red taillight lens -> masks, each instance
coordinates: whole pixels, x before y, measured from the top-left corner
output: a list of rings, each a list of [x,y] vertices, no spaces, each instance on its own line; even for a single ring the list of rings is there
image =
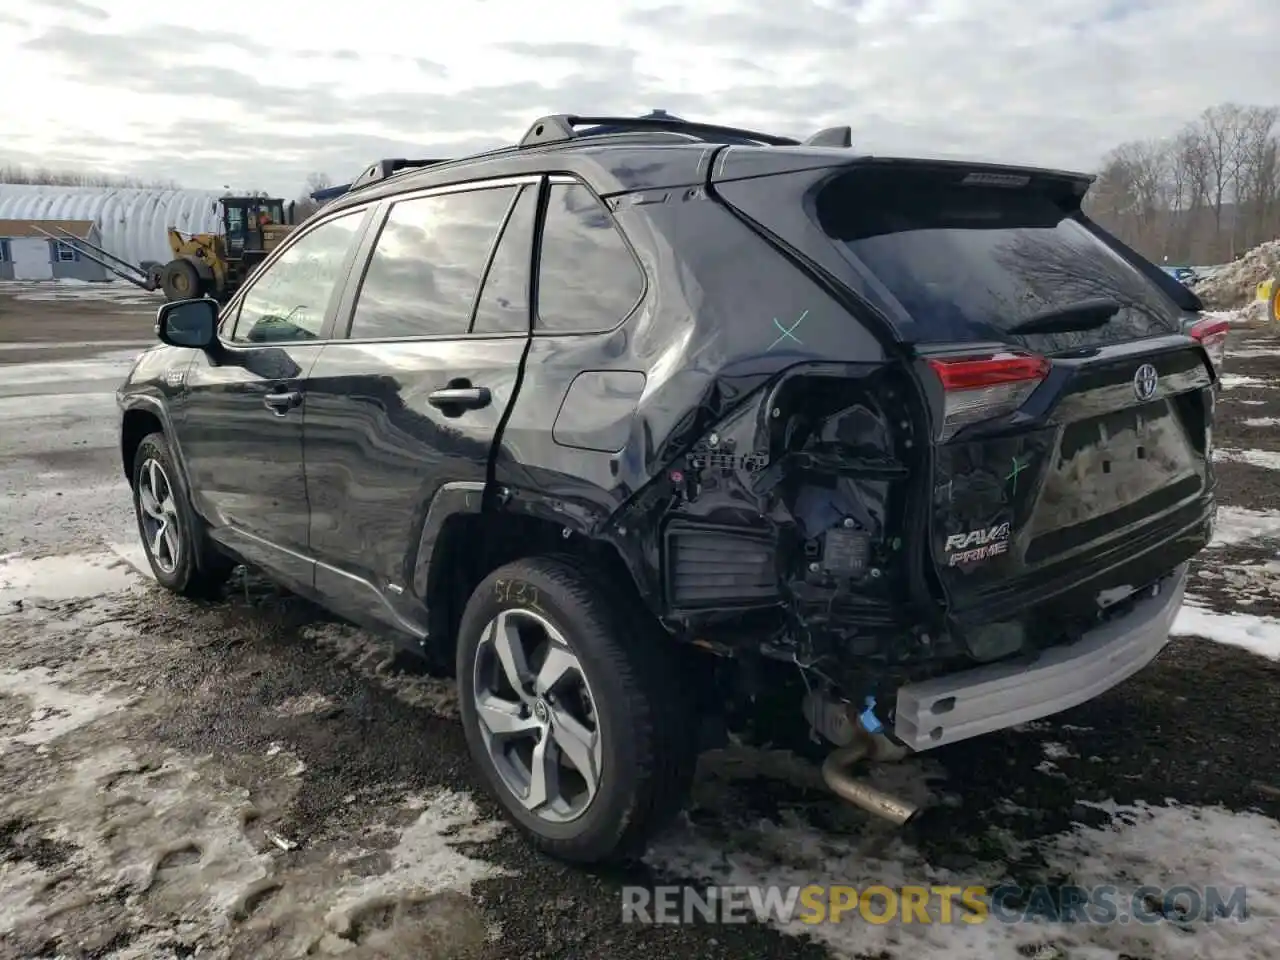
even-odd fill
[[[940,380],[944,393],[945,408],[939,440],[946,441],[964,426],[1010,413],[1019,408],[1048,374],[1051,364],[1045,357],[1016,351],[990,355],[928,359],[928,364]]]
[[[1214,366],[1215,372],[1220,373],[1225,360],[1227,339],[1230,326],[1226,320],[1212,320],[1206,319],[1198,322],[1191,327],[1188,332],[1190,336],[1201,344],[1208,354]]]

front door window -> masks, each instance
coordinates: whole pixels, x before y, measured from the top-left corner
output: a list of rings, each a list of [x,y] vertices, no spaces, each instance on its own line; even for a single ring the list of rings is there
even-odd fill
[[[307,232],[257,275],[242,301],[232,338],[234,342],[256,344],[318,340],[322,331],[330,302],[338,286],[365,215],[362,209],[328,221]]]

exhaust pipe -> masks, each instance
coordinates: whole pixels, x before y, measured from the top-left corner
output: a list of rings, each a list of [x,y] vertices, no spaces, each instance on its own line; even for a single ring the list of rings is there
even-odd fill
[[[864,760],[874,760],[879,750],[878,741],[855,720],[853,741],[846,746],[838,748],[827,757],[822,766],[822,779],[832,791],[843,799],[871,813],[902,826],[916,817],[920,808],[854,778],[851,769]]]

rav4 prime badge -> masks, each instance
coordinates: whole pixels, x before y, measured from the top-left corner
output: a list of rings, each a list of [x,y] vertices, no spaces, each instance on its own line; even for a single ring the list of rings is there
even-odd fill
[[[1008,521],[994,526],[948,536],[944,549],[948,556],[949,565],[953,566],[1004,554],[1007,550],[1010,527]]]

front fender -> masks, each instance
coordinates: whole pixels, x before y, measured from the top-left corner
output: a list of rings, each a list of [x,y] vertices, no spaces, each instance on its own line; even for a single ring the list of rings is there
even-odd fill
[[[126,426],[132,412],[143,411],[155,417],[168,440],[178,472],[177,480],[189,502],[194,506],[197,501],[192,495],[186,461],[177,435],[169,408],[159,397],[147,393],[117,394],[121,413],[120,445],[123,473],[132,488],[133,468],[131,450],[136,449],[136,441],[140,441],[141,437],[137,437],[135,442]]]

